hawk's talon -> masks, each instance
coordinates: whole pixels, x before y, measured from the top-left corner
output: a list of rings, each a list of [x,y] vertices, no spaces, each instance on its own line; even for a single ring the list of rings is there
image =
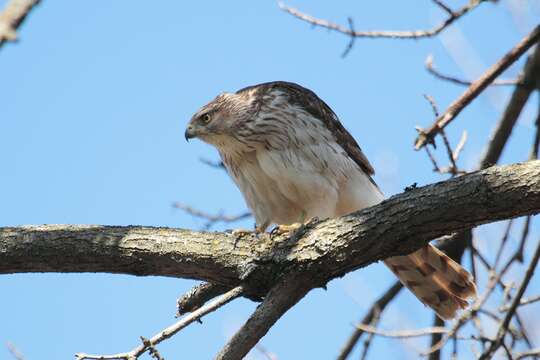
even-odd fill
[[[277,225],[271,232],[272,235],[280,235],[291,234],[297,231],[302,228],[305,225],[301,223],[292,223],[294,224],[284,225]]]
[[[238,237],[236,238],[247,236],[253,234],[253,231],[252,231],[245,229],[233,229],[231,232],[233,236]]]
[[[313,217],[303,223],[299,222],[287,225],[278,225],[271,231],[270,235],[283,235],[287,234],[291,236],[303,231],[306,227],[311,225],[319,221],[319,217]]]

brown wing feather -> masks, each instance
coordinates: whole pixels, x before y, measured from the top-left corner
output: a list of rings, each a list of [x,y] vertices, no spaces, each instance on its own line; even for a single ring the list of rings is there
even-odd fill
[[[360,167],[365,172],[369,175],[374,175],[374,170],[358,144],[349,132],[344,127],[339,120],[337,116],[325,102],[317,96],[314,92],[299,85],[291,82],[276,81],[256,85],[244,88],[237,91],[238,94],[248,91],[256,90],[261,96],[266,93],[275,89],[281,90],[288,94],[291,102],[296,104],[324,123],[334,136],[335,140]]]

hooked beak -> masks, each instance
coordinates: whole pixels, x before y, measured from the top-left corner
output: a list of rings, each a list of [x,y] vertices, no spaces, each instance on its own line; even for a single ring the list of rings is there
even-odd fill
[[[185,132],[185,137],[186,141],[190,141],[188,140],[191,139],[197,136],[195,129],[192,125],[188,125]]]

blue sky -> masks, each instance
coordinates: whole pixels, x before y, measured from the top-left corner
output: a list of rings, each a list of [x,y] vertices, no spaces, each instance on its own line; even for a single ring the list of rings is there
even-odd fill
[[[237,213],[246,209],[240,194],[224,173],[200,163],[199,158],[218,159],[215,151],[203,143],[183,141],[183,130],[192,113],[219,93],[270,80],[295,81],[315,91],[331,106],[358,141],[376,168],[376,180],[389,196],[416,182],[421,185],[444,179],[433,172],[425,153],[412,150],[416,125],[427,126],[434,120],[430,106],[421,95],[432,94],[442,110],[465,89],[435,79],[424,71],[424,58],[433,53],[437,68],[460,77],[475,78],[535,26],[533,15],[540,11],[540,2],[515,0],[484,4],[435,40],[358,40],[347,58],[340,57],[348,41],[347,37],[309,26],[280,11],[274,1],[79,1],[42,1],[19,32],[21,42],[4,46],[0,51],[0,226],[57,223],[171,226],[198,229],[203,223],[170,207],[175,200],[211,212]],[[189,280],[98,274],[25,274],[0,277],[0,342],[12,341],[29,359],[70,359],[75,352],[108,353],[126,351],[137,345],[140,334],[148,337],[174,321],[175,299],[196,283]],[[380,263],[331,282],[328,291],[315,290],[281,320],[260,343],[281,359],[334,357],[349,334],[355,321],[362,317],[371,301],[394,280]],[[346,24],[347,16],[353,16],[357,29],[411,29],[432,27],[443,14],[428,1],[345,1],[337,2],[291,0],[288,4],[312,14]],[[164,358],[210,359],[248,316],[257,304],[240,299],[204,319],[203,325],[195,324],[159,347]],[[472,171],[512,89],[493,87],[469,106],[447,130],[454,145],[465,128],[470,136],[459,164]],[[410,295],[403,293],[383,318],[382,328],[421,327],[431,323],[431,314]],[[520,120],[501,162],[508,163],[525,160],[529,151],[536,105],[536,95]],[[374,340],[372,358],[380,358],[399,351],[403,358],[416,358],[415,351],[426,344],[423,340],[408,342]],[[498,223],[478,230],[479,243],[488,251],[503,225]],[[504,77],[516,77],[524,59],[508,70]],[[538,221],[533,221],[531,243],[537,241],[540,230]],[[529,306],[527,314],[538,319],[538,307]],[[0,358],[10,358],[6,349],[0,347]],[[262,355],[254,350],[251,359],[262,359]],[[464,1],[448,1],[455,8]],[[437,152],[444,166],[444,151]],[[236,226],[251,227],[250,220]]]

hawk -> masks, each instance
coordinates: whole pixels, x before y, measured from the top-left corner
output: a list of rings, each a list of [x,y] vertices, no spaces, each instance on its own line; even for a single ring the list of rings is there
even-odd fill
[[[315,217],[321,218],[338,217],[377,204],[383,200],[384,196],[372,178],[374,169],[351,134],[346,130],[330,107],[312,91],[294,83],[278,81],[246,87],[234,93],[222,93],[194,114],[185,131],[186,139],[197,138],[212,145],[217,149],[228,172],[242,193],[256,220],[256,231],[265,231],[272,223],[281,226],[294,224]],[[426,305],[430,307],[443,319],[454,318],[458,310],[467,306],[467,299],[476,296],[476,289],[471,276],[466,270],[432,245],[428,245],[413,253],[386,259],[385,263],[407,288]]]

